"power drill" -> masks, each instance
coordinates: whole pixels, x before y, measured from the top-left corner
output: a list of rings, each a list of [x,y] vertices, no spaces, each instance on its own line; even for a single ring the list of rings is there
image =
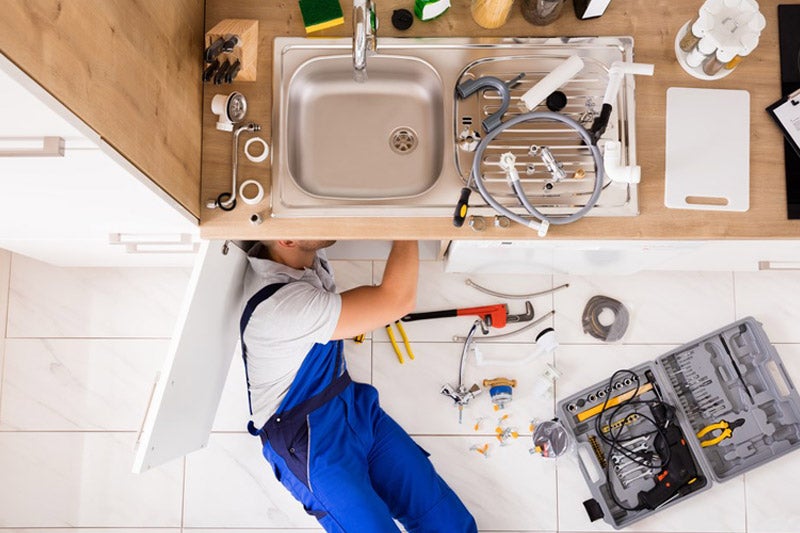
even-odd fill
[[[682,496],[705,486],[705,479],[699,475],[690,450],[683,436],[681,429],[674,421],[674,416],[669,416],[666,404],[659,404],[650,408],[654,418],[663,429],[661,433],[657,434],[654,441],[654,446],[664,465],[663,469],[656,477],[656,486],[650,490],[640,492],[638,496],[639,508],[654,510],[673,498]]]

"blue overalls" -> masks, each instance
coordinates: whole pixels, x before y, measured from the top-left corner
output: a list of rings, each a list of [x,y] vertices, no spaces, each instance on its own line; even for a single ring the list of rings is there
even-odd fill
[[[272,466],[275,476],[329,533],[395,533],[399,531],[392,517],[400,521],[409,533],[477,533],[477,527],[473,518],[456,495],[435,471],[426,454],[394,420],[379,407],[377,390],[370,385],[352,382],[347,372],[343,352],[343,340],[314,345],[306,357],[279,408],[260,430],[249,424],[250,433],[261,436],[264,456]],[[244,331],[255,308],[283,285],[271,284],[261,290],[248,301],[240,323],[243,354],[245,358]]]

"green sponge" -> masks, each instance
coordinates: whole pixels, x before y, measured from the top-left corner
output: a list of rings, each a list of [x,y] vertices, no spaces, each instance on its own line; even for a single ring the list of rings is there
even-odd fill
[[[339,0],[299,0],[299,5],[304,23],[307,34],[333,27],[344,23],[344,19],[342,9]]]

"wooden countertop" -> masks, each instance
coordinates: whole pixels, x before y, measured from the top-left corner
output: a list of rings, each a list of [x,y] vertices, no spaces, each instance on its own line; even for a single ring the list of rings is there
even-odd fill
[[[745,239],[800,237],[800,221],[787,221],[783,143],[781,133],[763,109],[780,97],[780,78],[776,4],[762,1],[761,9],[768,22],[757,49],[733,72],[724,79],[710,82],[698,80],[685,73],[674,58],[674,38],[680,27],[692,17],[702,3],[698,0],[653,0],[646,2],[613,1],[602,18],[582,22],[575,18],[570,0],[561,17],[550,26],[536,27],[526,22],[515,5],[507,23],[497,30],[485,30],[472,21],[468,0],[453,0],[451,9],[437,20],[424,23],[416,19],[411,29],[401,34],[390,23],[392,10],[414,4],[409,0],[376,0],[381,36],[538,36],[633,35],[635,61],[656,64],[655,76],[636,78],[637,159],[642,168],[642,180],[639,186],[640,215],[635,217],[585,218],[572,224],[552,228],[546,239]],[[666,89],[673,86],[684,87],[749,90],[751,99],[750,210],[744,213],[730,213],[667,209],[664,205],[665,125]],[[515,224],[506,229],[491,229],[478,233],[467,227],[454,228],[450,218],[336,218],[270,219],[267,198],[258,207],[241,204],[231,212],[201,207],[201,235],[205,238],[267,239],[274,238],[415,239],[539,239],[533,231]],[[258,81],[224,86],[206,85],[204,93],[202,203],[230,188],[231,134],[215,130],[216,118],[209,109],[213,94],[242,91],[249,101],[248,120],[262,124],[261,136],[270,140],[272,43],[275,36],[305,36],[297,1],[257,2],[250,0],[206,0],[206,30],[224,18],[251,18],[259,20]],[[240,158],[240,180],[255,177],[269,190],[269,168]],[[345,25],[320,32],[319,36],[351,36],[351,1],[340,0],[345,14]],[[250,215],[260,211],[265,221],[256,227],[249,222]]]

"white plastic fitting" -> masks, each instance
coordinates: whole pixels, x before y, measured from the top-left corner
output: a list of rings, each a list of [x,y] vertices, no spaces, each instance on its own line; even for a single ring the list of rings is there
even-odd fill
[[[609,81],[604,98],[603,103],[615,107],[617,95],[624,75],[628,74],[653,76],[654,72],[654,65],[650,64],[615,61],[609,70]]]
[[[625,166],[621,166],[621,143],[618,141],[606,141],[603,157],[605,172],[609,179],[614,182],[634,184],[640,183],[641,175],[641,167],[637,165]]]
[[[571,79],[584,68],[584,62],[578,55],[572,55],[543,78],[522,96],[521,100],[528,111],[532,111],[553,92],[557,90],[565,83]]]
[[[477,366],[500,365],[514,365],[514,366],[526,364],[543,355],[547,355],[552,354],[559,345],[556,338],[555,331],[551,328],[546,328],[537,337],[534,350],[526,356],[518,359],[492,359],[486,358],[477,346],[473,345],[475,359]]]
[[[227,95],[217,94],[212,98],[211,107],[213,113],[220,117],[215,127],[221,131],[233,131],[234,123],[238,123],[243,119],[247,109],[247,103],[245,97],[240,93],[235,91]]]
[[[558,369],[549,363],[547,363],[544,372],[536,378],[532,386],[532,396],[541,398],[547,396],[552,389],[553,384],[562,374]]]

